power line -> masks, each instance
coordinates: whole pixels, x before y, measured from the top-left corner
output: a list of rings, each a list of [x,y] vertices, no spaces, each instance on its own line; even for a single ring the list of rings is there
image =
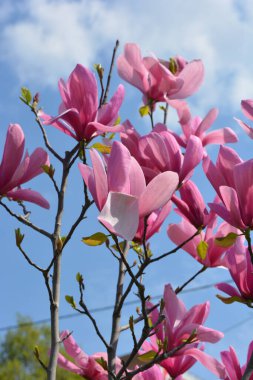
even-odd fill
[[[34,325],[45,324],[50,322],[50,318],[45,318],[32,322],[28,322],[12,325],[1,327],[0,328],[0,332],[8,331],[16,329],[19,327],[24,327]],[[195,287],[190,288],[182,291],[182,293],[189,293],[206,289],[210,288],[216,285],[217,282],[213,283],[212,283],[201,286]],[[102,312],[111,310],[115,307],[113,305],[110,305],[101,307],[94,308],[89,310],[91,314],[99,313]],[[72,313],[70,314],[66,314],[59,317],[60,320],[68,319],[78,317],[82,315],[83,314],[77,313]],[[133,300],[131,301],[127,301],[123,304],[126,306],[134,305],[139,303],[139,300]],[[158,299],[162,299],[162,295],[155,295],[157,296],[152,296],[152,300]],[[225,281],[228,283],[232,283],[233,281],[232,279]]]

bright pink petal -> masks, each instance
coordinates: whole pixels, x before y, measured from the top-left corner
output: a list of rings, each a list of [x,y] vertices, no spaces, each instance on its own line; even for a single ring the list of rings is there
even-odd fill
[[[119,193],[113,192],[109,192],[107,200],[98,218],[101,223],[110,231],[120,236],[129,241],[133,239],[138,227],[139,219],[138,202],[138,198],[130,195]]]
[[[226,369],[226,371],[229,377],[227,378],[230,380],[240,380],[242,377],[242,373],[240,364],[235,351],[230,345],[229,350],[230,351],[223,351],[220,353],[222,361]]]
[[[156,210],[161,207],[170,200],[178,185],[178,177],[177,173],[172,172],[164,172],[156,176],[147,186],[146,190],[142,194],[139,200],[139,206],[140,216],[145,216],[150,214],[151,212]]]
[[[169,322],[168,328],[172,331],[176,322],[181,320],[184,316],[187,311],[184,304],[177,296],[173,290],[170,284],[166,285],[165,284],[164,293],[164,297],[166,316],[166,322]]]
[[[62,354],[58,354],[57,364],[62,368],[66,370],[81,376],[83,375],[83,370],[77,366],[72,362],[66,359]]]
[[[250,227],[253,226],[253,159],[251,159],[235,166],[234,169],[234,175],[235,187],[240,205],[243,222]]]
[[[35,191],[28,189],[18,189],[16,190],[8,191],[7,196],[14,200],[26,201],[37,204],[38,205],[44,208],[49,209],[50,207],[50,205],[48,201],[39,193]]]
[[[77,139],[76,135],[72,132],[74,131],[72,127],[64,124],[64,121],[60,120],[58,117],[54,118],[52,118],[52,116],[46,114],[42,111],[39,111],[38,116],[43,120],[43,124],[46,125],[51,125],[57,129],[61,131],[71,137],[75,139]],[[56,120],[54,121],[52,123],[52,120]]]
[[[201,141],[198,137],[194,136],[191,136],[187,144],[182,168],[180,174],[180,182],[187,179],[191,176],[193,169],[199,164],[203,157],[203,149]]]
[[[94,184],[96,191],[96,196],[98,205],[98,209],[101,210],[103,207],[106,201],[108,193],[107,175],[106,173],[104,164],[101,158],[98,153],[95,149],[91,149],[90,152],[91,159],[93,167],[94,179]]]
[[[27,182],[33,178],[44,172],[43,171],[42,166],[46,165],[48,166],[50,165],[49,160],[48,154],[45,150],[41,148],[37,148],[31,155],[29,158],[29,164],[27,169],[24,175],[22,176],[20,184]]]
[[[115,121],[117,119],[119,110],[123,101],[124,95],[125,90],[123,85],[119,85],[117,90],[109,102],[101,107],[98,111],[98,116],[97,120],[100,124],[107,125],[112,125]]]
[[[14,173],[19,165],[21,161],[24,150],[25,139],[23,131],[21,127],[17,124],[10,124],[7,133],[3,156],[0,168],[0,189],[10,181]]]
[[[247,100],[242,100],[241,103],[242,111],[246,117],[250,119],[251,120],[253,120],[253,100],[249,99]]]
[[[110,155],[108,161],[107,175],[108,179],[108,185],[109,191],[117,192],[121,193],[130,194],[130,186],[129,173],[131,165],[131,157],[128,149],[121,143],[116,140],[113,144]],[[120,172],[119,170],[120,167]]]
[[[240,293],[232,286],[230,284],[224,283],[219,283],[215,285],[216,288],[222,291],[232,297],[241,297]]]
[[[145,191],[146,187],[146,183],[144,175],[142,169],[134,157],[131,157],[129,174],[130,188],[130,194],[139,197]]]

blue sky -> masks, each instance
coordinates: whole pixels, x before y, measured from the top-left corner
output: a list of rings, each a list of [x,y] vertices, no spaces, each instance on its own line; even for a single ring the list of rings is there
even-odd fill
[[[92,68],[93,63],[100,63],[108,67],[113,46],[116,39],[121,40],[120,52],[125,42],[135,42],[140,45],[144,55],[154,53],[159,57],[166,58],[178,54],[188,59],[201,58],[205,65],[205,81],[199,92],[190,101],[193,114],[203,116],[214,106],[220,107],[220,114],[213,128],[229,126],[237,132],[240,140],[235,148],[244,159],[251,159],[253,142],[246,137],[233,120],[233,116],[242,117],[240,110],[240,99],[253,98],[253,67],[252,63],[253,10],[251,1],[213,0],[182,0],[132,1],[59,1],[41,0],[34,5],[33,0],[23,0],[19,2],[2,1],[0,7],[0,78],[1,82],[0,103],[0,139],[4,141],[8,123],[21,123],[26,135],[26,144],[30,152],[36,147],[42,145],[42,139],[31,114],[18,99],[20,86],[28,86],[33,92],[40,91],[41,104],[46,112],[53,115],[57,113],[60,98],[57,89],[57,82],[60,77],[66,78],[78,62]],[[31,316],[34,320],[49,317],[47,295],[40,274],[29,267],[17,250],[14,243],[14,229],[20,226],[0,209],[0,227],[2,264],[0,270],[2,308],[0,318],[0,327],[15,324],[16,312]],[[105,250],[85,247],[80,241],[81,237],[102,229],[96,222],[97,211],[94,207],[89,213],[89,218],[81,225],[63,257],[61,314],[71,313],[71,309],[64,300],[65,293],[78,296],[75,275],[78,271],[83,273],[86,283],[86,302],[91,308],[113,304],[116,266],[113,258]],[[179,285],[199,269],[199,265],[185,253],[181,252],[174,257],[170,257],[147,272],[147,287],[152,295],[161,294],[165,283],[171,282],[175,286]],[[248,317],[251,311],[240,305],[225,306],[215,298],[215,288],[206,292],[202,291],[186,294],[182,297],[188,306],[211,299],[211,312],[207,325],[222,330]],[[62,321],[62,329],[67,328],[74,331],[75,338],[89,354],[103,349],[96,337],[89,322],[81,317]],[[51,202],[51,211],[42,210],[38,207],[28,205],[32,212],[32,220],[46,228],[52,228],[55,206],[55,197],[52,186],[45,175],[30,183],[33,188],[39,190]],[[233,345],[244,363],[246,355],[246,349],[251,338],[247,332],[253,327],[251,322],[238,327],[227,335],[219,344],[207,347],[207,351],[217,356],[219,351]],[[77,214],[82,200],[82,182],[76,166],[69,181],[63,232],[69,227]],[[149,122],[137,116],[142,96],[136,90],[126,85],[126,99],[121,112],[121,119],[129,118],[142,134],[149,131]],[[38,236],[21,226],[21,230],[26,233],[24,246],[33,259],[42,264],[48,262],[51,254],[50,245]],[[46,129],[53,145],[62,152],[73,147],[73,140],[50,127]],[[230,278],[224,269],[209,270],[203,277],[197,279],[192,286],[199,286]],[[165,228],[172,219],[168,219],[160,237],[151,240],[154,253],[162,253],[172,246],[166,237]],[[207,201],[212,201],[213,192],[199,169],[194,178],[202,187]],[[110,312],[96,314],[101,328],[107,335],[110,328]],[[120,353],[126,353],[131,340],[125,333],[120,344]],[[206,379],[214,378],[198,365],[191,370]],[[169,127],[176,130],[177,126],[175,115],[169,117]],[[135,307],[127,307],[125,319],[135,311]],[[120,80],[116,73],[111,90],[115,89]],[[215,146],[209,152],[214,158],[217,150]]]

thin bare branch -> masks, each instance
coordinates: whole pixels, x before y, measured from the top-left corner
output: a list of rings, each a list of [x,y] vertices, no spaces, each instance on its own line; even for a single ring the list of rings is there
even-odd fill
[[[108,76],[105,90],[103,99],[102,104],[105,104],[107,101],[111,81],[113,66],[114,68],[115,59],[117,50],[119,46],[119,40],[116,40],[115,46],[113,52],[111,62]]]

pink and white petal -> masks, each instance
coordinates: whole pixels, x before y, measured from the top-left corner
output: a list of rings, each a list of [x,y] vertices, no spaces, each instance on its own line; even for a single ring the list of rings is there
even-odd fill
[[[57,362],[58,366],[66,370],[81,376],[83,375],[83,370],[76,365],[72,362],[66,359],[62,354],[58,354]]]
[[[202,142],[203,146],[205,146],[209,144],[218,144],[233,143],[238,141],[238,138],[235,132],[230,128],[227,127],[225,128],[213,131],[209,133],[203,138]]]
[[[182,180],[188,180],[191,175],[193,170],[201,161],[203,157],[203,149],[201,140],[197,137],[192,135],[188,141],[185,153],[182,167],[180,173],[180,182],[184,181]]]
[[[139,221],[138,202],[138,198],[130,195],[114,192],[109,192],[107,200],[98,218],[101,223],[111,232],[122,237],[126,240],[131,241],[134,237],[138,227]]]
[[[34,203],[44,208],[49,209],[50,207],[50,205],[48,201],[39,193],[33,190],[29,189],[16,189],[18,190],[14,190],[7,192],[7,196],[13,200],[27,201],[33,203]]]
[[[108,190],[107,175],[106,173],[104,164],[101,158],[98,153],[95,149],[91,149],[90,152],[91,159],[93,167],[94,181],[94,185],[96,190],[96,194],[99,211],[100,209],[101,211],[106,201],[108,194]]]
[[[173,172],[168,171],[159,174],[148,184],[145,191],[141,195],[139,199],[139,207],[140,217],[148,215],[153,211],[157,210],[170,200],[178,185],[178,174]]]
[[[101,124],[106,125],[112,125],[116,120],[117,119],[119,110],[123,101],[125,92],[124,87],[121,83],[117,89],[110,101],[106,104],[101,107],[98,111],[97,121]]]
[[[234,118],[237,122],[242,128],[251,139],[253,139],[253,128],[251,127],[247,124],[240,120],[236,118]]]
[[[225,366],[216,359],[212,357],[204,352],[196,348],[191,348],[187,350],[186,350],[185,354],[190,356],[194,358],[207,368],[209,370],[216,376],[221,379],[225,379],[226,374],[225,370]]]
[[[182,88],[176,93],[170,98],[172,99],[182,99],[187,97],[195,93],[199,88],[203,81],[204,77],[204,66],[201,60],[196,60],[187,64],[178,76],[178,78],[183,80],[184,82]]]
[[[242,100],[241,103],[242,111],[246,117],[250,119],[251,120],[253,120],[253,100],[249,99],[247,100]]]
[[[6,140],[2,160],[0,167],[0,189],[10,181],[12,177],[20,163],[23,155],[24,149],[25,139],[23,131],[19,124],[10,124],[7,131]]]
[[[130,182],[129,175],[131,164],[131,156],[127,148],[121,143],[117,141],[114,141],[108,161],[107,171],[108,183],[108,187],[109,191],[117,192],[121,193],[130,194]]]

